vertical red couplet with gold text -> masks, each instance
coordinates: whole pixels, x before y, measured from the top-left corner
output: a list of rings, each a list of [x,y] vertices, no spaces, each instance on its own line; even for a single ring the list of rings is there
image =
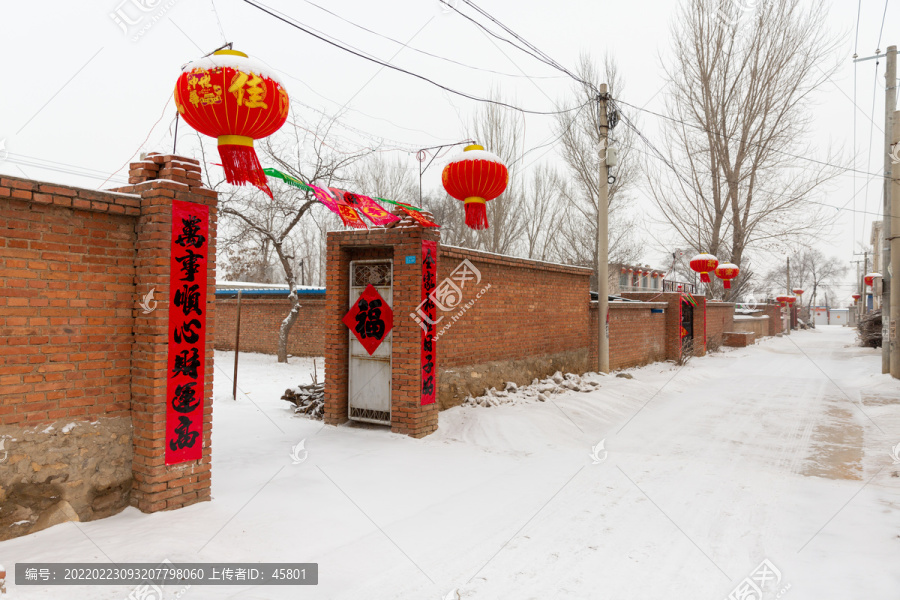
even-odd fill
[[[171,250],[166,411],[165,462],[168,465],[202,458],[204,413],[204,380],[206,361],[206,321],[209,209],[205,205],[173,200]]]
[[[425,313],[423,323],[426,327],[421,334],[422,347],[421,354],[421,406],[435,403],[436,357],[435,323],[436,319],[436,306],[431,296],[436,286],[436,273],[437,243],[432,240],[422,240],[422,309]]]

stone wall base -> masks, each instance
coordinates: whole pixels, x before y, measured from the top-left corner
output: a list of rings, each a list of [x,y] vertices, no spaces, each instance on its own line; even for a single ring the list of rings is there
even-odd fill
[[[94,422],[66,419],[31,427],[12,425],[0,426],[0,437],[3,441],[0,459],[0,541],[35,532],[65,521],[86,521],[103,518],[118,513],[129,505],[132,482],[132,423],[130,417],[100,418]]]
[[[479,396],[492,387],[501,389],[510,381],[520,385],[530,384],[534,378],[541,379],[550,376],[557,371],[577,373],[579,374],[593,370],[589,355],[589,349],[576,350],[530,358],[502,361],[492,361],[474,365],[445,368],[439,368],[438,406],[441,411],[461,404],[469,396]]]

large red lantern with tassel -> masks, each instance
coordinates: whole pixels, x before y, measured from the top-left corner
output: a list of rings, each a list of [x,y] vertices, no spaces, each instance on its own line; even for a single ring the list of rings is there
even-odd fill
[[[211,55],[185,65],[175,87],[175,100],[179,114],[189,125],[202,134],[218,139],[218,149],[228,183],[240,185],[252,184],[271,197],[266,176],[253,149],[253,141],[274,134],[285,122],[288,114],[289,102],[288,94],[268,69],[252,60],[244,53],[233,50],[219,50]]]
[[[865,286],[873,286],[875,278],[879,278],[882,277],[882,273],[872,272],[864,275]]]
[[[740,271],[739,267],[736,264],[729,263],[718,264],[714,271],[717,277],[723,280],[725,289],[731,289],[731,280],[735,279],[739,275]]]
[[[504,192],[508,183],[508,170],[499,157],[487,151],[480,145],[474,144],[466,147],[463,152],[451,159],[444,169],[442,175],[442,182],[445,189],[450,196],[465,203],[465,222],[468,227],[477,230],[488,228],[486,209],[486,202],[494,199]]]
[[[718,265],[718,261],[715,256],[705,253],[700,253],[692,258],[689,264],[692,270],[700,274],[700,281],[706,283],[711,283],[709,273],[714,271]]]

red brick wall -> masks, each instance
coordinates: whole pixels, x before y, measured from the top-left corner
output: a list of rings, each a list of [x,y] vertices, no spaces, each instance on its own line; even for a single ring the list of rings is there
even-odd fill
[[[461,306],[454,310],[438,313],[445,318],[438,325],[438,331],[450,324],[439,340],[440,368],[477,364],[491,361],[512,360],[586,349],[589,344],[589,284],[590,270],[485,253],[441,245],[438,278],[438,283],[448,276],[466,258],[481,272],[481,283],[469,282],[463,292],[462,304],[475,299],[477,294],[490,283],[490,288],[454,323],[450,318],[461,310]]]
[[[645,303],[609,302],[610,337],[609,354],[610,370],[619,370],[648,364],[654,362],[666,360],[666,313],[669,306],[665,303]],[[591,306],[591,363],[596,369],[597,361],[597,301],[592,301]],[[651,312],[654,309],[663,311],[657,313]]]
[[[138,197],[73,189],[5,176],[0,181],[0,382],[0,424],[49,422],[63,418],[89,419],[98,415],[112,418],[129,414],[134,273],[135,217],[140,201]]]
[[[666,358],[670,360],[678,360],[681,355],[682,341],[681,332],[682,305],[683,301],[681,292],[668,292],[664,293],[652,292],[623,292],[623,297],[641,300],[647,302],[663,302],[667,303],[666,316]],[[693,297],[698,305],[693,308],[693,332],[694,356],[700,356],[705,355],[707,330],[706,325],[706,308],[707,302],[705,296],[695,295]]]
[[[724,341],[724,333],[734,331],[733,321],[734,313],[734,303],[722,302],[707,302],[707,341],[721,346]]]
[[[98,192],[9,177],[0,178],[0,429],[20,428],[70,419],[87,422],[124,419],[129,436],[127,478],[120,487],[125,501],[147,512],[184,506],[210,497],[211,428],[215,318],[215,250],[217,193],[203,187],[198,160],[154,154],[131,166],[128,186],[112,192]],[[202,460],[165,466],[165,422],[168,345],[168,310],[172,204],[175,199],[210,206],[205,374]],[[145,315],[137,305],[152,288],[155,292],[156,310]],[[99,437],[92,445],[73,449],[81,455],[103,451]]]
[[[784,331],[784,321],[780,305],[776,304],[767,304],[763,306],[764,314],[769,315],[769,331],[768,335],[773,336]]]
[[[256,296],[244,293],[241,302],[241,319],[240,348],[241,352],[277,353],[280,326],[290,309],[290,302],[286,296]],[[325,356],[325,294],[300,294],[300,313],[291,330],[288,342],[288,354],[296,356]],[[216,296],[216,350],[234,350],[237,309],[237,298]]]

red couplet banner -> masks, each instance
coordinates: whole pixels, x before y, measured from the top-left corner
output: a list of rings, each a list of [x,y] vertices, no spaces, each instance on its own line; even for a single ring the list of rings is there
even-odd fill
[[[431,404],[435,402],[436,356],[437,358],[435,334],[436,306],[431,296],[436,286],[436,268],[437,246],[436,242],[432,240],[422,240],[422,310],[425,314],[423,319],[423,323],[427,329],[423,329],[421,336],[422,345],[421,356],[421,405]]]
[[[171,248],[168,350],[165,464],[169,465],[202,458],[203,443],[205,354],[209,210],[205,205],[173,200]]]

